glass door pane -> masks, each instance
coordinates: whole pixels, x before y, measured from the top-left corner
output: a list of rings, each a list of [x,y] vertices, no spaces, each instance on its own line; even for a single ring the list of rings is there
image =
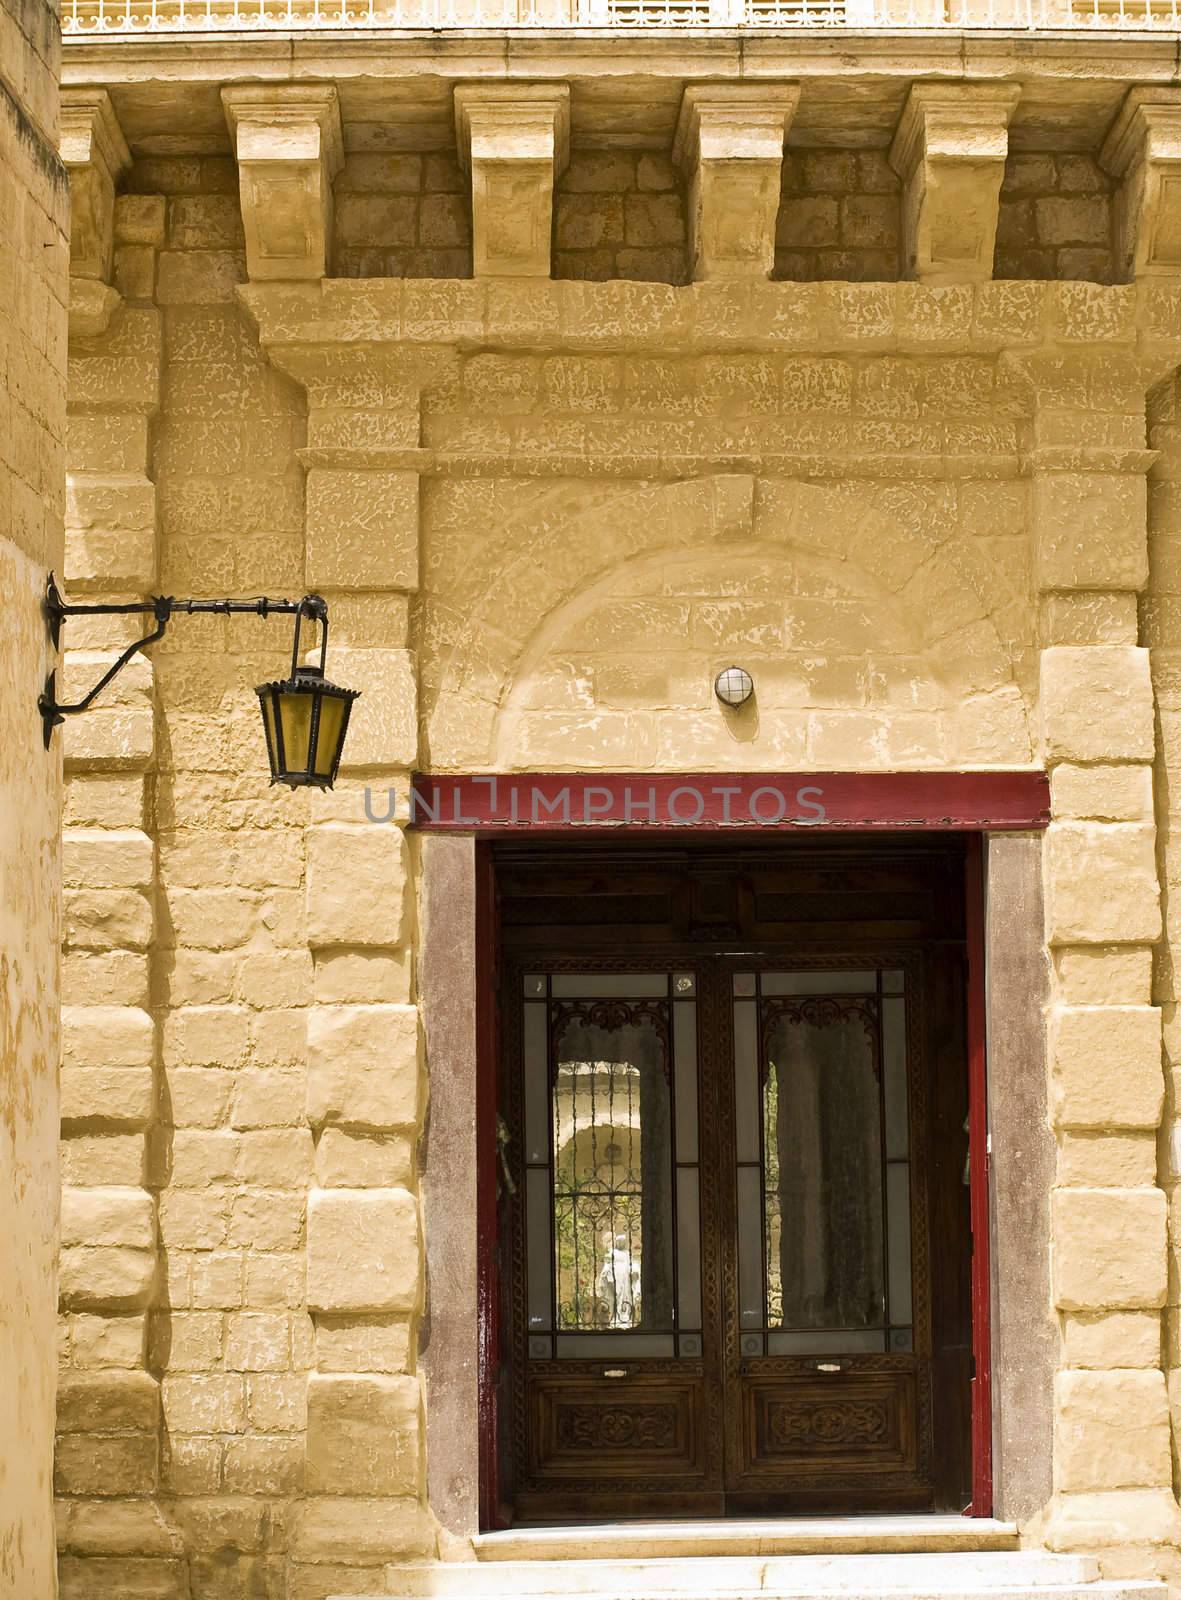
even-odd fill
[[[796,971],[737,974],[734,983],[735,1037],[735,1112],[737,1124],[741,1351],[745,1355],[857,1353],[911,1348],[908,1096],[904,988],[887,995],[877,970]],[[892,990],[902,974],[885,973]]]
[[[525,993],[524,1039],[529,1350],[534,1359],[676,1355],[700,1355],[702,1325],[699,1209],[696,978],[689,973],[567,973],[544,978],[541,993]],[[550,1314],[542,1321],[537,1310],[543,1301]],[[544,1137],[538,1124],[545,1107]]]

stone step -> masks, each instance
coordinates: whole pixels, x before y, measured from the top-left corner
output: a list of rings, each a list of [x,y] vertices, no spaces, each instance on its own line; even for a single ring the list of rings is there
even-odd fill
[[[898,1600],[1167,1600],[1168,1590],[1166,1584],[1095,1580],[1078,1584],[1040,1584],[953,1590],[944,1587],[932,1588],[885,1589],[876,1584],[859,1590],[819,1588],[786,1589],[782,1588],[698,1589],[681,1591],[696,1600],[880,1600],[897,1595]],[[594,1600],[648,1600],[653,1591],[622,1586],[597,1588],[593,1591]],[[397,1569],[391,1575],[395,1587],[384,1592],[389,1595],[454,1593],[450,1590],[416,1589],[408,1591],[399,1587]],[[496,1592],[497,1600],[515,1600],[520,1591],[507,1584]],[[548,1592],[554,1597],[591,1592],[558,1588]],[[609,1581],[611,1573],[600,1573],[601,1581]],[[329,1600],[351,1600],[346,1595]]]
[[[997,1519],[938,1514],[774,1519],[658,1521],[519,1528],[479,1535],[472,1543],[480,1561],[603,1560],[690,1556],[919,1553],[1018,1550],[1018,1526]]]
[[[390,1568],[391,1593],[407,1600],[517,1600],[524,1596],[547,1597],[585,1596],[590,1600],[790,1600],[832,1596],[850,1600],[892,1595],[921,1600],[1082,1600],[1086,1595],[1114,1600],[1164,1600],[1165,1588],[1151,1585],[1101,1584],[1094,1559],[1035,1551],[747,1557],[702,1555],[690,1558],[447,1563]]]

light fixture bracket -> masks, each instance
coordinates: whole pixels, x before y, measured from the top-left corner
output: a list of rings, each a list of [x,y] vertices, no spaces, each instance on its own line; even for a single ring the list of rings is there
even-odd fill
[[[152,618],[155,626],[129,644],[80,700],[65,704],[57,699],[56,670],[50,672],[38,700],[46,750],[50,747],[53,731],[66,717],[86,711],[134,655],[161,638],[174,614],[257,615],[294,615],[296,619],[292,655],[291,680],[312,674],[329,688],[324,677],[328,635],[328,606],[322,595],[311,593],[296,601],[263,597],[248,599],[178,599],[160,594],[142,601],[79,603],[67,602],[58,587],[53,573],[49,572],[43,606],[47,628],[54,651],[60,650],[63,620],[74,615],[138,615]],[[305,619],[320,624],[320,658],[318,668],[300,669],[299,660],[301,626]],[[337,693],[356,699],[356,692],[333,690]]]

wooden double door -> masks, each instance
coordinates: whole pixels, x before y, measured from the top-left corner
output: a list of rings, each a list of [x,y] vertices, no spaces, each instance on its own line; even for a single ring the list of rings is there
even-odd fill
[[[505,1515],[523,1521],[665,1516],[964,1509],[971,1494],[971,1354],[963,850],[955,838],[863,847],[851,843],[761,850],[501,852],[497,872],[500,937],[500,1493]]]

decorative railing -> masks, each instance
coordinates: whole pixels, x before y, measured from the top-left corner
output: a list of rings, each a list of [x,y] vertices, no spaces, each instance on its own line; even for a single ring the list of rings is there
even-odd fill
[[[1181,31],[1181,0],[64,0],[62,28],[67,38],[246,32],[508,28],[537,29],[573,27],[609,28],[892,29],[981,29],[1075,31]]]

